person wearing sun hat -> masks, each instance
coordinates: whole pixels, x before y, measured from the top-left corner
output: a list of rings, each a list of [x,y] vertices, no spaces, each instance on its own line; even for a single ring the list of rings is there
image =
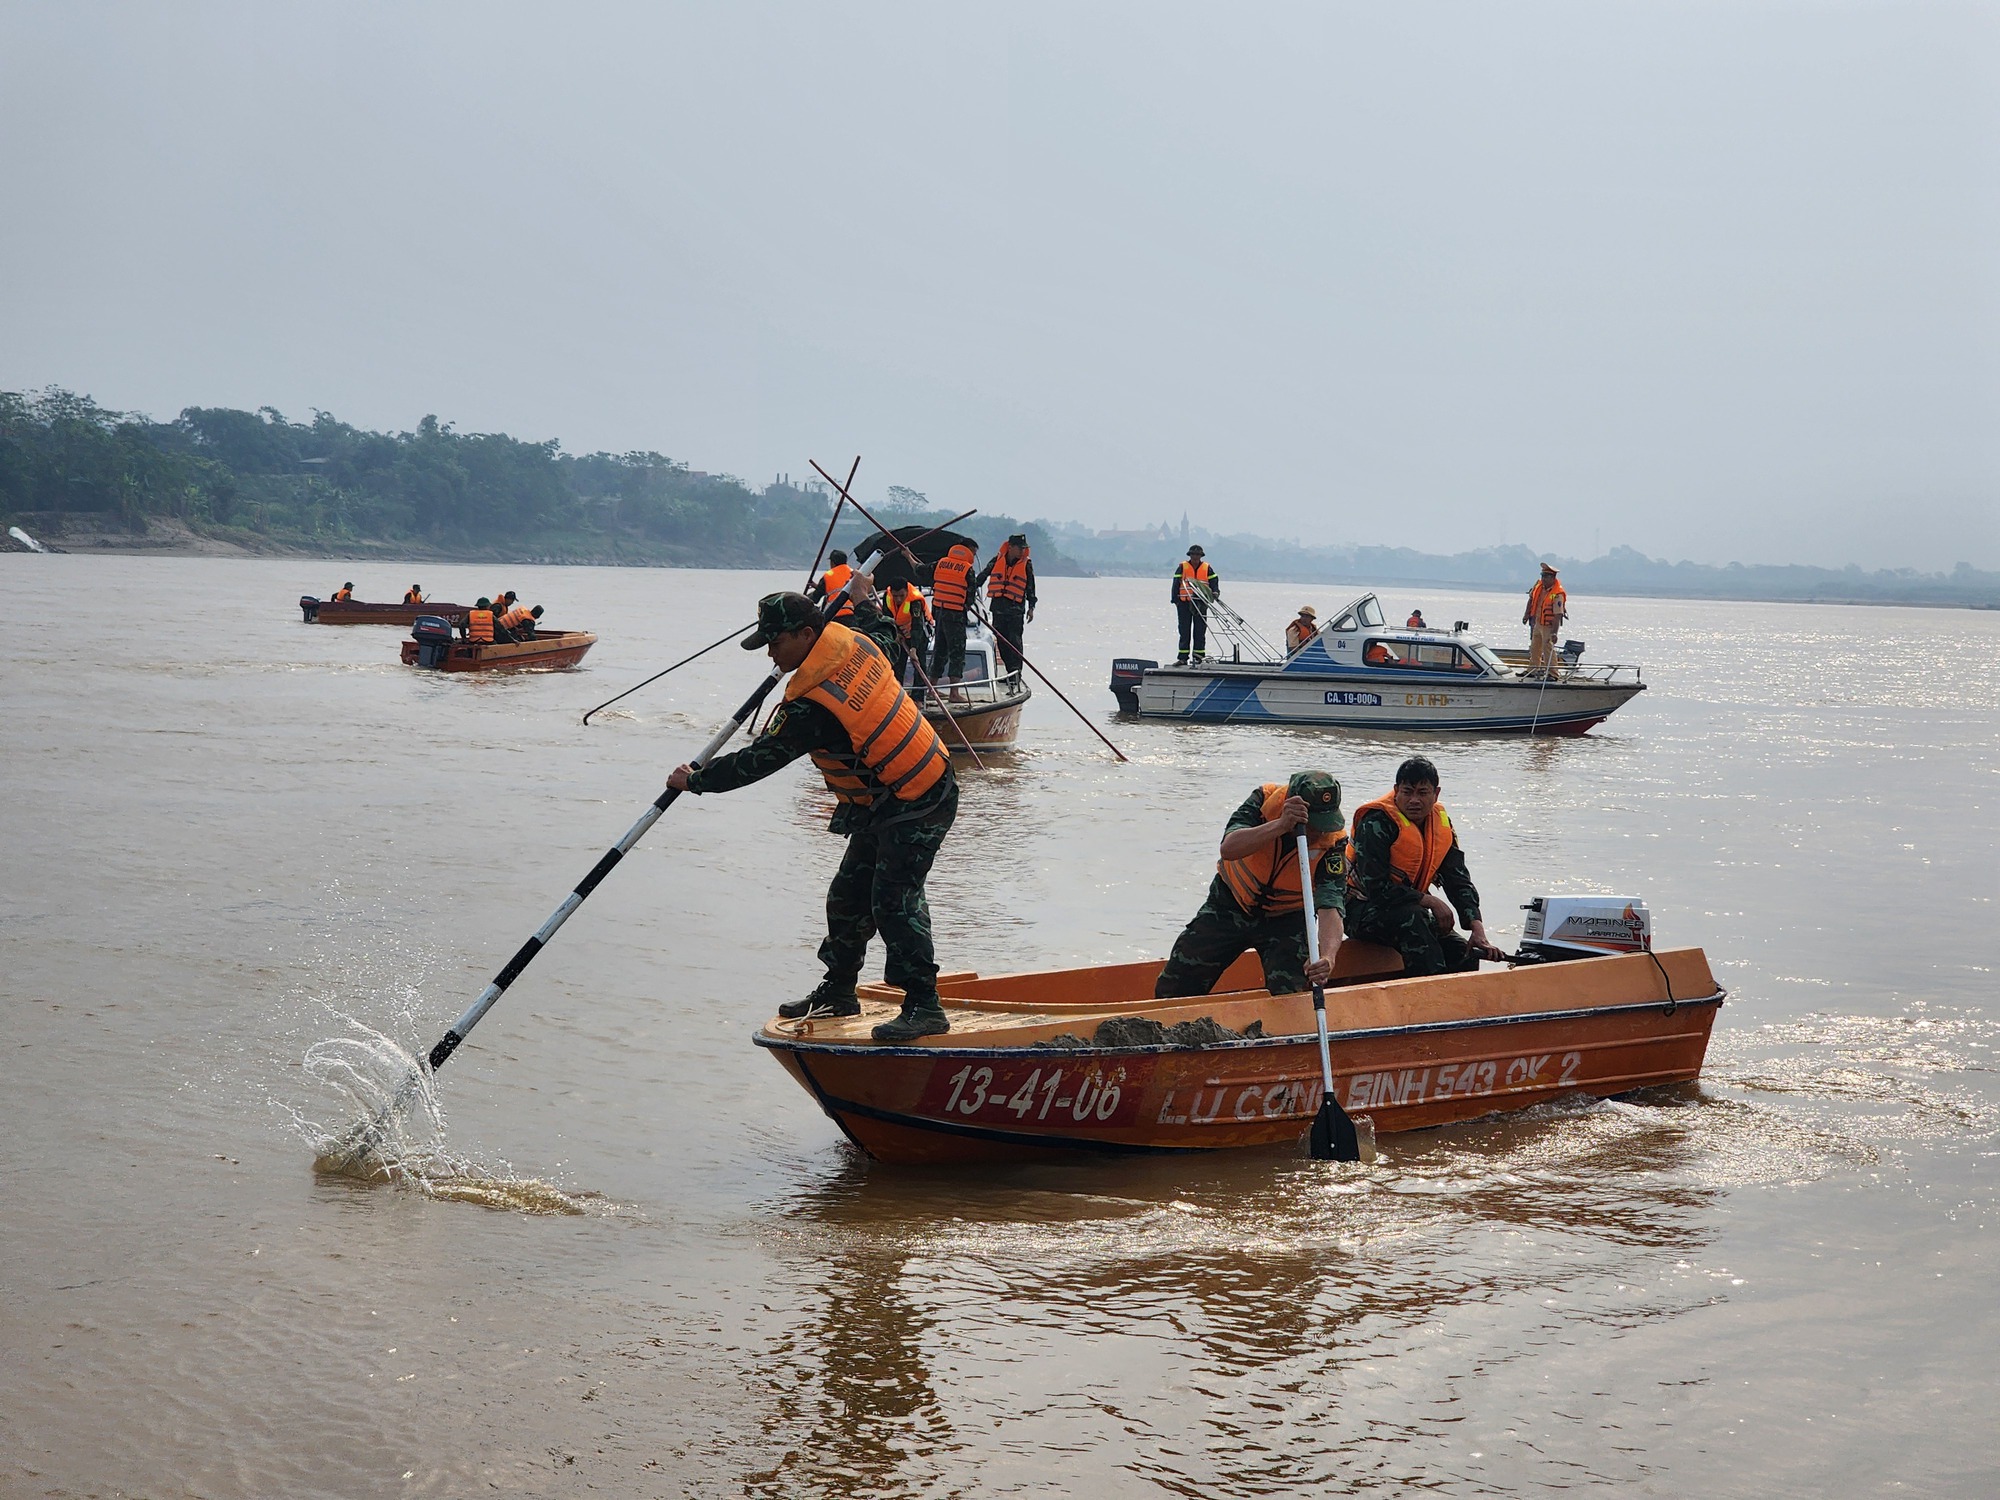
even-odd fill
[[[1286,655],[1290,656],[1316,637],[1318,632],[1316,609],[1309,604],[1299,606],[1297,618],[1287,626],[1285,635]]]
[[[1203,904],[1178,937],[1154,988],[1157,999],[1206,995],[1238,956],[1254,948],[1262,962],[1266,987],[1272,994],[1295,993],[1330,977],[1334,958],[1345,936],[1346,838],[1340,783],[1329,771],[1308,770],[1254,789],[1230,816],[1220,845],[1217,871]],[[1301,827],[1307,832],[1321,959],[1309,965],[1297,838]]]

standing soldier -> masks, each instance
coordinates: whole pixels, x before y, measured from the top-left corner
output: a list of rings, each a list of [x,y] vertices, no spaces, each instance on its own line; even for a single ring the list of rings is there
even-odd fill
[[[962,698],[955,685],[964,672],[966,637],[966,613],[969,606],[976,560],[976,542],[964,541],[955,543],[933,567],[932,603],[935,627],[935,644],[930,673],[934,686],[952,685],[950,697],[955,700]]]
[[[905,669],[912,660],[922,666],[928,663],[932,618],[930,606],[918,585],[913,580],[889,585],[884,595],[885,607],[897,630],[898,650],[892,657],[900,682],[909,683],[914,675]]]
[[[1531,629],[1531,653],[1529,675],[1548,674],[1554,667],[1556,637],[1567,616],[1566,593],[1557,576],[1557,570],[1549,562],[1542,562],[1538,581],[1530,591],[1522,619]]]
[[[807,597],[816,603],[835,595],[846,585],[853,572],[845,550],[835,549],[829,555],[829,568],[808,588]],[[843,598],[834,618],[850,624],[854,608],[850,599]]]
[[[1179,647],[1176,660],[1178,665],[1190,662],[1190,646],[1192,642],[1192,660],[1198,662],[1206,659],[1206,598],[1197,591],[1196,585],[1204,586],[1208,595],[1220,597],[1220,578],[1204,561],[1204,549],[1197,544],[1189,547],[1186,560],[1176,566],[1170,580],[1170,596],[1177,609],[1179,626]]]
[[[948,754],[914,702],[897,683],[882,645],[894,638],[889,618],[874,609],[856,615],[857,629],[822,617],[802,593],[775,593],[760,599],[757,629],[741,643],[745,649],[766,648],[773,664],[791,673],[780,708],[753,744],[699,767],[676,766],[667,785],[696,794],[731,791],[767,776],[809,753],[836,800],[829,831],[849,837],[846,851],[826,895],[827,934],[818,951],[825,977],[804,999],[779,1006],[779,1015],[788,1019],[854,1016],[861,1011],[856,989],[871,937],[880,932],[886,950],[885,981],[905,991],[900,1015],[872,1029],[877,1041],[906,1042],[950,1030],[935,987],[938,972],[924,882],[957,810],[958,793]]]
[[[1347,912],[1351,935],[1392,947],[1402,955],[1405,975],[1420,976],[1477,970],[1480,957],[1502,957],[1488,940],[1475,889],[1451,820],[1439,800],[1440,782],[1436,768],[1427,758],[1411,757],[1400,765],[1392,793],[1356,809],[1347,863]],[[1454,931],[1454,909],[1469,931],[1463,940]],[[1443,888],[1445,899],[1430,892],[1433,885]]]
[[[1032,620],[1037,600],[1035,577],[1025,533],[1010,534],[1002,548],[973,581],[975,589],[983,582],[988,588],[988,610],[1006,675],[1018,681],[1022,666],[1021,644],[1025,623]]]
[[[1231,815],[1221,842],[1217,870],[1204,903],[1176,941],[1154,989],[1157,998],[1207,995],[1230,964],[1253,947],[1263,963],[1266,989],[1272,994],[1293,993],[1330,978],[1334,956],[1344,939],[1345,841],[1339,782],[1327,771],[1295,773],[1288,782],[1260,785]],[[1309,966],[1296,835],[1302,824],[1307,831],[1321,959]]]

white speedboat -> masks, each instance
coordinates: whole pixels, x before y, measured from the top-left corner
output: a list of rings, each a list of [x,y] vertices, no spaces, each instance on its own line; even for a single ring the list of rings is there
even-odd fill
[[[1568,642],[1551,673],[1531,676],[1470,636],[1463,621],[1450,630],[1390,626],[1373,592],[1357,599],[1284,659],[1242,660],[1241,640],[1229,647],[1234,658],[1167,665],[1132,657],[1114,660],[1111,686],[1123,709],[1145,717],[1212,723],[1270,723],[1400,731],[1497,732],[1561,735],[1581,735],[1646,688],[1638,666],[1584,663],[1580,643]]]

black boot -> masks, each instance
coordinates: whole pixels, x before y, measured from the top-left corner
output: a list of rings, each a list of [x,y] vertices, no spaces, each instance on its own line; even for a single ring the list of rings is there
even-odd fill
[[[950,1023],[936,995],[906,997],[898,1017],[873,1027],[874,1040],[885,1042],[911,1042],[926,1036],[947,1033],[950,1029]]]
[[[861,1006],[853,983],[826,979],[802,1000],[781,1004],[776,1011],[779,1017],[788,1020],[850,1017],[860,1014]]]

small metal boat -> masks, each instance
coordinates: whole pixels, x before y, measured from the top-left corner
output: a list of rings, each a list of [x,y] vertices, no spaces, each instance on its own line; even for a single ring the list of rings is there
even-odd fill
[[[531,640],[479,643],[454,638],[450,625],[443,618],[426,616],[415,622],[411,638],[402,641],[401,658],[403,664],[450,672],[564,668],[577,665],[598,638],[591,632],[537,629]]]
[[[755,1037],[808,1090],[854,1145],[876,1160],[897,1163],[958,1163],[1075,1153],[1170,1153],[1294,1143],[1308,1130],[1320,1103],[1322,1079],[1310,994],[1268,995],[1254,955],[1244,955],[1206,998],[1151,999],[1160,962],[1001,976],[940,975],[939,989],[953,1029],[913,1045],[875,1043],[869,1028],[893,1014],[901,993],[885,986],[862,986],[863,1014],[853,1019],[767,1023]],[[1336,1094],[1350,1114],[1382,1134],[1426,1128],[1579,1095],[1604,1097],[1697,1079],[1722,994],[1700,948],[1601,956],[1428,978],[1396,978],[1401,960],[1390,950],[1352,940],[1341,947],[1328,1005]],[[1191,1026],[1202,1044],[1098,1045],[1095,1029],[1113,1017]]]
[[[420,617],[437,616],[458,625],[467,617],[469,607],[451,603],[426,602],[415,605],[322,600],[310,595],[300,597],[299,604],[305,622],[335,625],[384,625],[413,626]]]
[[[1124,657],[1114,661],[1111,687],[1123,710],[1147,717],[1210,723],[1272,723],[1402,731],[1504,732],[1555,735],[1581,735],[1646,689],[1639,666],[1583,663],[1580,643],[1567,643],[1552,672],[1532,675],[1472,637],[1463,621],[1450,630],[1390,626],[1374,593],[1355,600],[1297,649],[1284,657],[1212,601],[1211,623],[1221,620],[1231,657],[1164,666],[1150,660]]]
[[[925,717],[950,751],[962,755],[969,745],[975,752],[1014,750],[1023,708],[1033,694],[1022,677],[997,677],[998,647],[982,629],[968,632],[964,675],[954,687],[946,687],[943,700],[929,697],[911,670],[905,669],[905,685],[916,695]]]

